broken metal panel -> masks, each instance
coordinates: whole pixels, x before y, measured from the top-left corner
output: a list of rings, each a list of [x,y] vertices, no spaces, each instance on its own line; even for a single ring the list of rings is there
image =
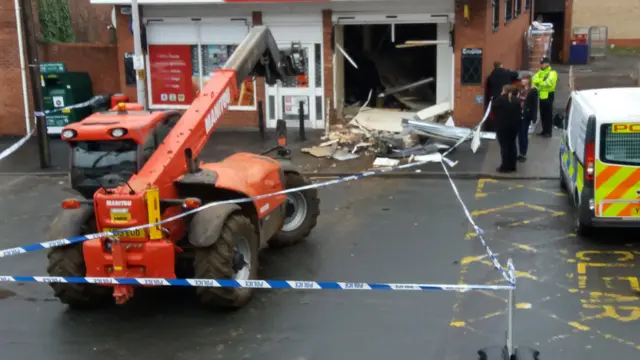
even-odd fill
[[[432,138],[448,143],[454,143],[464,138],[471,140],[474,130],[469,128],[453,127],[442,124],[425,122],[416,120],[404,119],[402,122],[403,126],[407,128],[412,129]],[[496,132],[486,132],[480,131],[480,139],[495,140],[496,138]]]

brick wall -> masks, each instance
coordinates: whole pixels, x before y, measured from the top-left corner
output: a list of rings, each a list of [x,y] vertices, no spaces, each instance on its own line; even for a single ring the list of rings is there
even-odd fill
[[[92,5],[89,0],[69,0],[68,2],[74,36],[76,42],[85,43],[99,43],[106,44],[111,43],[113,39],[112,32],[109,28],[111,24],[112,5]]]
[[[464,85],[461,84],[461,56],[463,48],[484,48],[483,62],[486,64],[488,55],[488,51],[485,47],[485,39],[486,33],[485,28],[487,16],[486,0],[470,0],[469,4],[470,10],[470,19],[465,26],[463,15],[464,16],[462,7],[456,9],[455,19],[454,52],[455,56],[454,73],[454,118],[457,126],[474,126],[481,118],[483,109],[483,105],[475,104],[475,96],[485,93],[481,85],[474,86]],[[485,79],[488,74],[483,67],[483,76]]]
[[[14,1],[0,1],[0,50],[0,91],[0,134],[5,135],[24,135],[25,131],[24,108],[18,46]]]
[[[333,87],[334,83],[333,74],[333,65],[332,34],[333,25],[332,22],[332,14],[331,10],[323,10],[322,15],[323,47],[322,51],[323,61],[324,91],[324,98],[325,104],[328,98],[329,100],[330,108],[324,110],[329,112],[329,124],[333,124],[337,118],[334,108],[334,102],[333,97],[334,91]]]
[[[530,23],[530,12],[524,10],[524,1],[521,1],[523,10],[519,16],[508,23],[504,21],[504,1],[500,0],[500,28],[496,31],[492,30],[492,12],[491,1],[483,0],[469,0],[470,8],[470,21],[465,26],[462,7],[456,9],[455,36],[455,84],[454,118],[458,126],[475,126],[483,117],[484,105],[475,103],[476,95],[484,95],[484,85],[479,85],[470,86],[461,84],[461,53],[463,48],[483,48],[483,84],[492,70],[493,62],[501,60],[506,68],[515,69],[520,69],[522,64],[524,33]]]
[[[93,87],[93,91],[96,95],[101,94],[116,93],[120,91],[120,86],[119,81],[120,75],[117,63],[117,47],[114,45],[92,44],[42,44],[40,53],[42,62],[61,62],[66,64],[67,71],[80,72],[87,72],[91,78]]]
[[[14,2],[9,0],[0,1],[0,58],[0,110],[0,135],[24,135],[26,131],[23,97],[15,14]],[[48,44],[39,46],[39,54],[41,62],[50,61],[60,61],[66,63],[69,71],[86,71],[90,73],[94,86],[94,92],[98,93],[118,91],[119,87],[118,81],[119,75],[114,62],[115,46],[106,46],[88,47],[81,45],[66,44],[62,45]],[[92,28],[96,31],[93,35],[89,32],[86,39],[104,39],[103,35],[98,36],[99,30],[100,18],[105,19],[108,12],[108,23],[110,23],[110,7],[104,8],[96,14],[89,13],[88,17],[91,24],[85,24],[85,28]],[[88,11],[89,0],[74,0],[69,2],[82,8],[81,3],[86,3],[83,11]],[[28,85],[28,92],[29,112],[33,113],[31,89]],[[31,0],[33,11],[34,19],[38,19],[36,0]],[[39,34],[39,25],[36,20],[35,31]],[[85,21],[80,19],[76,16],[76,22]],[[108,35],[108,30],[105,24],[104,29]],[[25,45],[27,40],[23,38]]]

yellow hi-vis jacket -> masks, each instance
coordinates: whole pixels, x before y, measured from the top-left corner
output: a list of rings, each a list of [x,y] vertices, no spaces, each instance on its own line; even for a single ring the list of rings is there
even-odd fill
[[[555,92],[557,83],[558,76],[556,71],[551,69],[550,66],[545,69],[540,69],[532,78],[531,82],[538,90],[540,101],[548,98],[550,92]]]

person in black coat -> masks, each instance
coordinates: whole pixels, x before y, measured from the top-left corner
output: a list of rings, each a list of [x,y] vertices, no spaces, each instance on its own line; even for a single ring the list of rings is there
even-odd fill
[[[516,171],[517,158],[518,152],[516,144],[516,140],[522,121],[521,107],[517,89],[510,85],[505,85],[500,96],[494,99],[493,106],[495,114],[497,140],[499,142],[501,154],[501,164],[495,171],[505,173]]]
[[[529,129],[530,125],[536,123],[538,111],[538,93],[536,88],[531,85],[531,75],[526,75],[521,78],[522,89],[520,92],[520,97],[522,109],[522,123],[518,135],[518,144],[519,150],[518,161],[525,162],[528,149]]]
[[[485,93],[485,104],[488,104],[490,100],[498,98],[500,96],[505,85],[510,85],[517,81],[519,76],[518,72],[505,69],[502,63],[497,60],[494,64],[494,69],[488,77],[486,82]],[[492,107],[489,119],[486,123],[485,131],[494,131],[496,125],[494,107]]]

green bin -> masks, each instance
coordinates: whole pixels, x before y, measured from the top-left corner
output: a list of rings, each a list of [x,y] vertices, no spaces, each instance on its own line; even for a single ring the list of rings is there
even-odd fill
[[[63,63],[43,63],[41,66],[41,83],[43,96],[44,110],[50,111],[82,103],[90,100],[93,96],[92,83],[88,73],[84,72],[67,72]],[[92,113],[92,106],[86,106],[78,108],[68,109],[51,113],[46,115],[47,130],[48,134],[60,134],[63,127],[70,123],[80,121]]]

